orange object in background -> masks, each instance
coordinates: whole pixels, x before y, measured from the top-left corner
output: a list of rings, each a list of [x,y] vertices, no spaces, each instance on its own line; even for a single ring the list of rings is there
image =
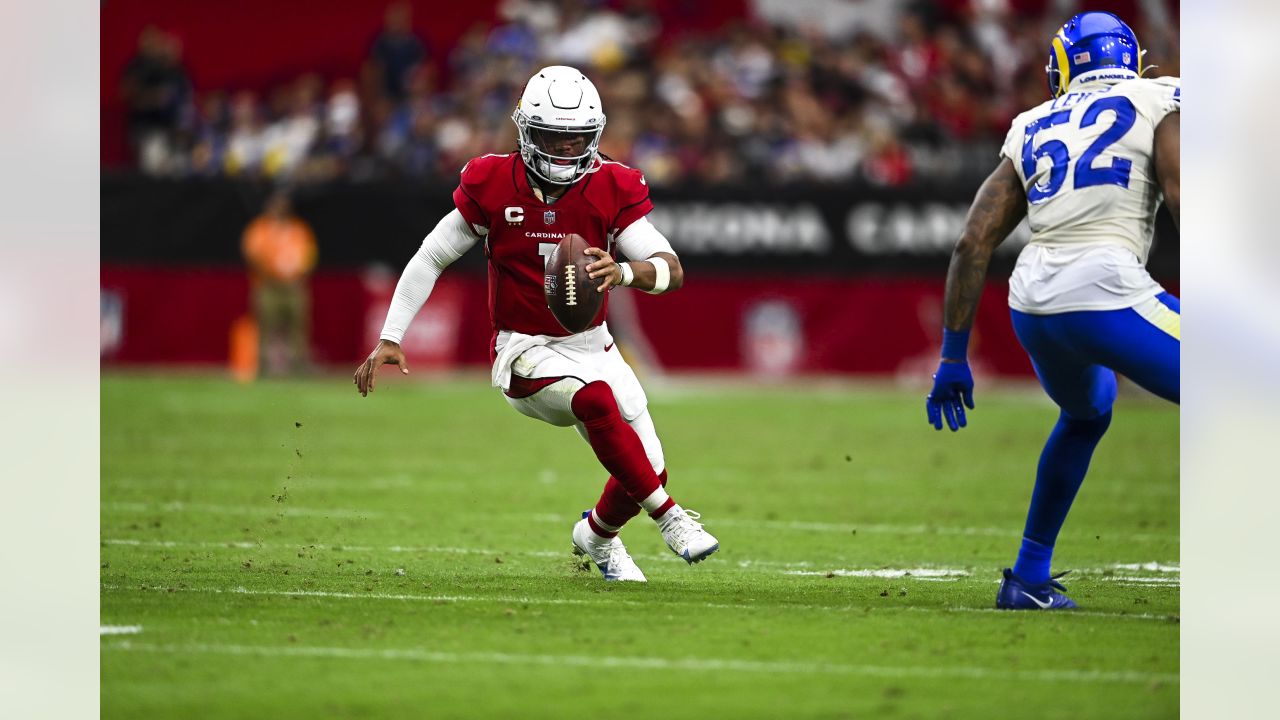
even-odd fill
[[[242,252],[250,268],[252,291],[252,305],[258,331],[258,374],[273,376],[304,374],[311,369],[310,336],[310,292],[308,280],[317,260],[316,239],[305,221],[293,214],[291,202],[286,191],[278,190],[267,200],[263,213],[249,224],[242,236]]]
[[[229,355],[229,363],[232,376],[238,381],[244,383],[252,382],[257,376],[259,360],[259,336],[257,323],[251,315],[245,315],[238,318],[233,322],[230,330]]]
[[[286,284],[299,282],[310,273],[316,263],[316,242],[310,228],[298,218],[286,215],[287,208],[277,216],[264,214],[253,221],[245,231],[243,241],[243,252],[252,270],[254,281]]]

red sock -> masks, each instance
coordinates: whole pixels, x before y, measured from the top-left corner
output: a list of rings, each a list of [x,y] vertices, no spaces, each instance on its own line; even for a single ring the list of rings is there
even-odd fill
[[[633,503],[644,506],[652,512],[665,512],[665,507],[659,507],[669,502],[660,478],[653,470],[639,437],[621,416],[610,387],[601,380],[586,385],[575,393],[571,405],[574,414],[584,425],[589,443],[600,462]]]
[[[608,480],[601,495],[588,519],[591,529],[598,535],[605,537],[613,537],[631,519],[640,513],[641,507],[627,493],[620,481],[611,476]]]
[[[641,507],[631,498],[618,480],[611,476],[608,480],[601,495],[592,512],[587,519],[592,530],[599,536],[608,538],[616,536],[618,531],[630,520],[640,513]],[[665,470],[658,475],[661,485],[665,487],[667,480],[667,472]],[[674,501],[668,498],[669,504],[658,513],[665,512]]]

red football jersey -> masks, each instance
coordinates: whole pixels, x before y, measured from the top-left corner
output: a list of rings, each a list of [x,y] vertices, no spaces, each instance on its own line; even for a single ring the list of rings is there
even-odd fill
[[[648,187],[640,171],[613,161],[598,159],[592,169],[552,204],[540,200],[532,191],[521,156],[516,153],[475,157],[462,168],[460,182],[452,198],[463,216],[484,238],[487,259],[490,315],[494,330],[553,336],[571,335],[557,321],[546,304],[543,285],[546,261],[558,242],[569,234],[580,234],[590,246],[613,252],[613,239],[616,234],[652,210]],[[599,326],[606,319],[607,296],[591,326]]]

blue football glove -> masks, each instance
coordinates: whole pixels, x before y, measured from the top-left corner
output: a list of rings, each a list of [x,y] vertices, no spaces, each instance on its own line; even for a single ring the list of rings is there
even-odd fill
[[[933,389],[925,400],[928,420],[937,430],[941,430],[944,416],[951,431],[955,431],[966,426],[967,422],[964,408],[974,409],[973,392],[974,384],[972,374],[967,361],[942,361],[933,377],[934,381]]]

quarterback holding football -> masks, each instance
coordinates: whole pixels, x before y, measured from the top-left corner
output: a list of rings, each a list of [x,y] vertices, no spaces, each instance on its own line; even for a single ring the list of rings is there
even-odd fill
[[[501,389],[507,402],[521,414],[558,426],[576,428],[610,475],[596,504],[571,530],[574,552],[588,556],[608,581],[646,581],[617,534],[642,509],[653,518],[669,548],[693,565],[718,550],[718,540],[667,494],[665,460],[642,386],[615,346],[605,321],[609,291],[618,286],[658,294],[674,291],[683,284],[683,269],[669,242],[646,218],[652,207],[643,173],[597,153],[606,120],[597,88],[580,72],[572,67],[552,66],[539,71],[528,81],[512,117],[518,132],[518,152],[478,156],[465,165],[453,197],[455,207],[428,235],[401,275],[377,345],[353,379],[362,396],[373,390],[378,367],[391,363],[408,372],[400,341],[443,270],[474,245],[482,244],[487,259],[493,385]],[[613,255],[619,250],[634,261],[618,263]]]

